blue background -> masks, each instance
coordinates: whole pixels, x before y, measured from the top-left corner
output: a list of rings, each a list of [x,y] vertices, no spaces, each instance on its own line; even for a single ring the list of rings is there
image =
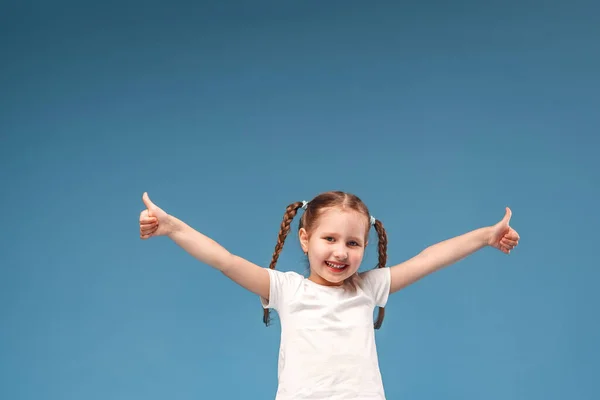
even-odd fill
[[[2,226],[0,233],[0,399],[267,399],[275,397],[279,325],[264,327],[258,299],[162,237],[141,242],[137,231],[143,191],[157,204],[250,261],[268,266],[285,206],[335,188],[358,194],[388,229],[390,266],[411,257],[430,244],[500,220],[509,205],[522,242],[510,256],[488,248],[390,297],[386,319],[376,338],[388,399],[597,399],[599,362],[598,229],[600,94],[599,7],[579,1],[446,2],[428,1],[395,3],[347,1],[135,2],[33,2],[4,2],[0,16],[0,163]],[[305,264],[295,232],[291,233],[277,268],[302,272]],[[362,269],[376,265],[374,234]]]

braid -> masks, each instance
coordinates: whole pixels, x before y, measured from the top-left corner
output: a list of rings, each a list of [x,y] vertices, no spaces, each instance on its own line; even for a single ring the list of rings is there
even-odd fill
[[[379,255],[377,268],[384,268],[386,264],[387,260],[387,235],[382,223],[377,219],[374,226],[376,231],[378,235],[378,253]],[[375,329],[379,329],[381,327],[385,314],[385,308],[379,307],[378,317],[374,325]]]
[[[290,226],[293,219],[296,215],[298,210],[302,207],[303,203],[301,202],[296,202],[287,206],[283,219],[281,223],[277,241],[270,265],[269,266],[270,269],[275,269],[276,264],[278,260],[280,254],[283,248],[285,240],[290,230]],[[270,321],[269,314],[270,309],[266,308],[263,311],[263,321],[267,327]]]

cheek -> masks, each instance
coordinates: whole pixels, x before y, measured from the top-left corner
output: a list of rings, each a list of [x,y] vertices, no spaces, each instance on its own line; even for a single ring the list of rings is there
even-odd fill
[[[332,249],[328,246],[316,246],[312,249],[312,253],[313,261],[319,263],[323,261],[332,257]]]
[[[314,245],[314,244],[311,246],[309,246],[308,251],[310,253],[308,253],[310,257],[320,257],[323,255],[324,251],[323,246]]]
[[[361,261],[364,255],[364,250],[358,250],[355,252],[353,252],[352,257],[353,260],[356,261]]]

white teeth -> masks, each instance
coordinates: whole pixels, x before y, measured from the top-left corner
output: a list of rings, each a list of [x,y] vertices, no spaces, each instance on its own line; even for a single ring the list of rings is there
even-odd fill
[[[330,267],[337,269],[342,269],[347,265],[336,265],[326,261],[325,263]]]

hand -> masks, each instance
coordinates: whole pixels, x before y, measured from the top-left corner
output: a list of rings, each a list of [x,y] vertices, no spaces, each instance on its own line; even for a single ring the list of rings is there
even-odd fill
[[[139,220],[140,226],[140,238],[144,240],[154,236],[162,236],[170,234],[172,228],[169,215],[150,200],[148,195],[145,191],[142,198],[145,205],[146,209],[141,212]]]
[[[517,246],[520,238],[517,232],[512,228],[509,225],[512,213],[510,208],[506,207],[506,211],[505,215],[501,221],[491,227],[491,234],[487,244],[498,249],[506,254],[510,254],[511,250]]]

